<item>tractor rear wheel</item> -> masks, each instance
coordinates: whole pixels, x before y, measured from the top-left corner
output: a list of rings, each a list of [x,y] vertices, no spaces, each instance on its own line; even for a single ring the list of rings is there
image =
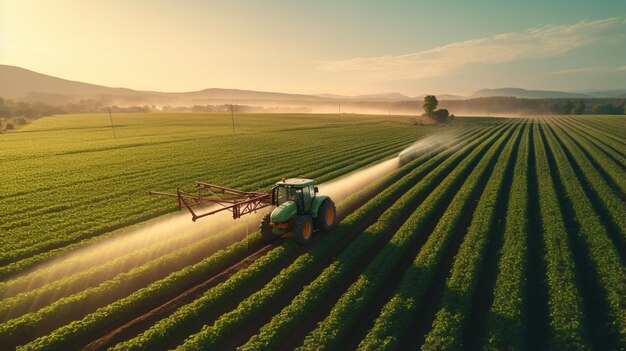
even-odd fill
[[[313,237],[313,222],[311,216],[305,215],[297,217],[295,222],[294,229],[295,240],[299,243],[304,244],[308,243]]]
[[[336,219],[336,208],[334,203],[329,197],[323,201],[318,210],[318,215],[315,220],[316,227],[322,232],[326,232],[332,230],[335,225]]]
[[[277,236],[277,235],[273,233],[272,229],[270,226],[270,218],[271,212],[269,212],[262,218],[260,226],[260,230],[262,234],[262,238],[263,240],[268,242],[274,240]]]

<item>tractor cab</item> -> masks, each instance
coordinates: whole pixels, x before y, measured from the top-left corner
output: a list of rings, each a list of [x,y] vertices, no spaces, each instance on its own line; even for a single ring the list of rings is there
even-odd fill
[[[296,204],[298,214],[301,215],[309,213],[315,196],[318,192],[318,188],[314,186],[314,181],[309,179],[292,178],[277,182],[275,187],[272,190],[272,204],[276,206],[280,206],[288,202],[292,202]]]

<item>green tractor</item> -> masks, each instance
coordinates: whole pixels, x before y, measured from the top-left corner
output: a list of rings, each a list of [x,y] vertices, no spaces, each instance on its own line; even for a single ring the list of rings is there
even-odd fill
[[[336,210],[334,202],[326,195],[320,195],[313,180],[296,178],[288,179],[282,179],[268,192],[244,191],[213,184],[201,182],[195,182],[196,194],[183,193],[178,188],[175,193],[168,193],[156,191],[149,191],[151,195],[163,196],[176,198],[180,209],[186,208],[191,214],[194,222],[198,219],[224,211],[231,211],[235,220],[243,215],[256,212],[261,209],[270,206],[277,206],[274,210],[264,216],[260,228],[264,239],[270,241],[283,234],[293,232],[296,240],[300,243],[306,243],[311,240],[314,230],[327,231],[331,230],[336,224]]]
[[[309,242],[312,238],[315,229],[325,232],[330,230],[336,225],[336,206],[329,196],[318,194],[318,189],[315,185],[314,181],[309,179],[291,178],[277,182],[271,191],[271,204],[277,207],[263,217],[260,227],[264,240],[270,241],[281,235],[292,231],[296,241],[303,244]]]

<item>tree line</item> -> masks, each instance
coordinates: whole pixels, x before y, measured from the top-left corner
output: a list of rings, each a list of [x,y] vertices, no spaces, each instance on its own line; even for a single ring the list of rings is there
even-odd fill
[[[511,97],[483,97],[463,100],[440,100],[432,110],[425,111],[429,116],[441,121],[446,121],[449,117],[448,110],[460,115],[493,116],[504,115],[518,115],[522,116],[541,115],[586,114],[626,114],[626,99],[610,98],[577,99],[561,98],[531,99]],[[215,105],[171,106],[157,107],[153,105],[149,106],[110,106],[97,99],[82,99],[75,102],[57,105],[40,102],[19,101],[0,98],[0,119],[4,119],[4,123],[14,123],[28,119],[57,114],[90,113],[101,113],[108,112],[109,107],[113,113],[152,112],[156,111],[169,112],[230,112],[230,104]],[[379,102],[354,102],[345,104],[359,108],[370,108],[383,109],[399,113],[418,114],[424,106],[421,101],[404,101],[395,103]],[[311,108],[306,106],[290,107],[279,106],[271,107],[236,105],[235,109],[239,112],[296,113],[312,112]]]
[[[484,97],[464,100],[446,100],[440,102],[440,106],[444,107],[452,111],[463,111],[463,114],[472,113],[483,115],[514,114],[523,115],[569,115],[592,114],[626,114],[626,99],[580,99],[558,98],[530,99],[511,97]]]
[[[112,113],[155,112],[217,112],[226,113],[231,111],[231,107],[236,112],[253,112],[257,113],[261,112],[272,113],[304,113],[311,112],[311,108],[305,107],[290,107],[284,106],[268,107],[244,105],[223,104],[217,105],[171,106],[167,105],[160,108],[154,105],[134,106],[129,106],[105,105],[102,100],[94,99],[82,99],[74,103],[70,103],[59,105],[55,105],[39,102],[16,101],[0,97],[0,118],[10,119],[25,118],[32,119],[57,114],[100,113],[107,113],[110,109]]]

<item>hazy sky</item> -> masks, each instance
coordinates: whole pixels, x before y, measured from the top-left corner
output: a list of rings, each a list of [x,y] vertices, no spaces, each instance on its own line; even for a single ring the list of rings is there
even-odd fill
[[[0,62],[63,78],[110,86],[120,86],[143,90],[188,91],[212,87],[307,93],[363,94],[395,91],[414,96],[426,93],[446,93],[468,94],[481,88],[514,87],[561,90],[626,88],[626,0],[513,1],[293,1],[170,1],[150,0],[64,1],[0,0]]]

